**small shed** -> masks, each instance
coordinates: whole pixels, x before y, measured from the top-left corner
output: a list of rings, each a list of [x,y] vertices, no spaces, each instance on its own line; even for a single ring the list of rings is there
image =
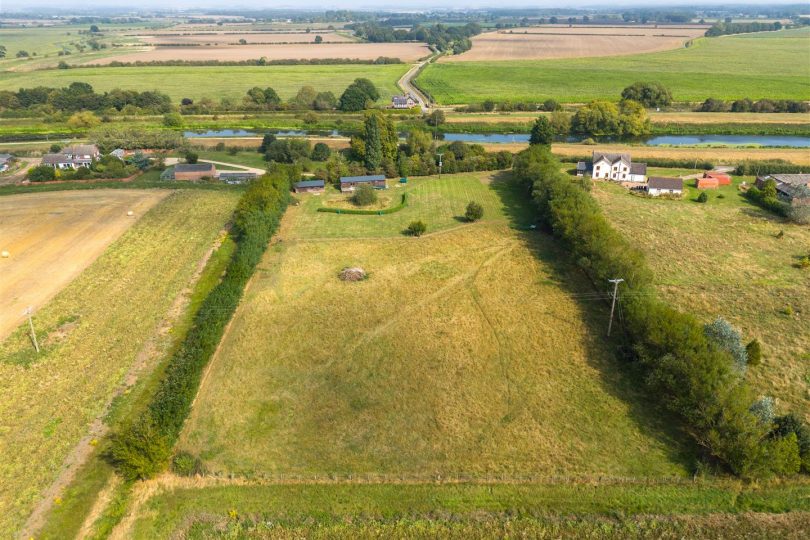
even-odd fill
[[[704,173],[703,178],[709,179],[709,178],[717,180],[719,186],[731,185],[732,181],[731,177],[727,174],[722,172],[714,171],[709,171]]]
[[[386,189],[385,176],[383,175],[366,175],[364,176],[340,177],[340,188],[342,192],[350,192],[355,190],[360,185],[366,184],[370,185],[376,189]]]
[[[214,178],[217,172],[213,163],[208,162],[191,164],[185,163],[175,165],[174,170],[174,180],[199,180],[203,178]]]
[[[587,162],[583,161],[578,161],[576,167],[576,175],[582,177],[580,176],[584,176],[587,172],[588,168],[588,166]]]
[[[325,188],[325,184],[324,180],[303,180],[293,184],[293,191],[296,193],[319,192],[323,192]]]
[[[701,190],[706,189],[717,189],[720,185],[717,178],[709,177],[705,177],[697,179],[696,183],[696,187]]]

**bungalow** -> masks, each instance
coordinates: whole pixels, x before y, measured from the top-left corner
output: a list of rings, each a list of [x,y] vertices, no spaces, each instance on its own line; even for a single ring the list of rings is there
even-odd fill
[[[766,181],[770,179],[775,182],[777,194],[779,198],[794,205],[799,205],[810,204],[810,174],[773,174],[757,178],[755,183],[758,188],[762,189]]]
[[[316,192],[323,192],[325,185],[324,180],[303,180],[305,181],[300,181],[293,184],[293,190],[295,193]]]
[[[68,169],[74,169],[78,168],[73,159],[66,155],[61,153],[50,153],[42,155],[41,165],[46,165],[54,168],[63,170]]]
[[[172,176],[174,180],[199,180],[203,178],[214,178],[217,172],[214,164],[209,162],[191,164],[185,163],[175,165]]]
[[[90,167],[93,161],[100,157],[100,153],[98,147],[95,145],[72,145],[62,149],[61,153],[72,159],[76,168],[81,166]]]
[[[340,177],[340,186],[341,192],[350,192],[355,190],[359,185],[368,184],[372,186],[376,189],[386,189],[385,176],[383,175],[367,175],[365,176]]]
[[[0,172],[7,170],[10,164],[15,158],[10,154],[4,153],[0,155]]]
[[[409,109],[413,107],[417,104],[416,100],[409,94],[404,95],[396,95],[392,97],[392,102],[391,107],[395,109]]]
[[[647,168],[646,163],[633,163],[629,154],[613,154],[594,151],[592,155],[592,177],[596,179],[606,179],[624,182],[644,182],[646,178],[646,172]]]
[[[681,195],[683,191],[683,180],[679,178],[655,177],[650,177],[647,184],[647,191],[650,196],[671,195]]]
[[[696,179],[696,187],[699,189],[716,189],[720,186],[718,178],[713,177],[708,177],[704,176],[705,177]]]

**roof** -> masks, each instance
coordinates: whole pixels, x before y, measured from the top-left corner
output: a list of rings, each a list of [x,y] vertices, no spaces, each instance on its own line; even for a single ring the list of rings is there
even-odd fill
[[[613,164],[619,161],[631,162],[631,158],[629,154],[624,154],[606,153],[602,152],[594,151],[592,155],[592,160],[594,164],[604,158],[608,160],[612,164]]]
[[[586,171],[587,169],[587,163],[584,161],[578,161],[576,166],[576,170],[579,171]]]
[[[796,187],[803,185],[810,185],[810,174],[774,174],[769,176],[776,181]]]
[[[657,177],[649,177],[647,185],[648,189],[656,189],[679,190],[683,190],[683,180],[679,178]]]
[[[726,173],[718,171],[708,171],[704,173],[703,177],[705,178],[730,179],[730,175]]]
[[[220,178],[254,178],[258,176],[255,172],[249,171],[220,171],[219,174]]]
[[[630,174],[637,175],[647,175],[647,163],[631,163],[630,168]]]
[[[294,188],[320,187],[324,187],[324,180],[304,180],[306,181],[301,181],[294,183]]]
[[[50,165],[64,163],[73,163],[72,159],[65,155],[60,153],[52,153],[48,154],[44,154],[42,157],[42,163]]]
[[[6,153],[2,153],[1,155],[0,153],[0,161],[7,161],[13,158],[14,156],[10,154]]]
[[[700,188],[701,186],[712,187],[719,187],[719,179],[714,177],[705,177],[697,179],[696,183],[696,187]]]
[[[91,155],[99,153],[98,147],[95,145],[73,145],[63,148],[62,154],[83,155]]]
[[[190,164],[186,163],[184,164],[176,164],[174,170],[175,174],[179,172],[181,173],[196,172],[209,172],[214,170],[214,163],[200,163]]]
[[[359,183],[381,181],[385,180],[385,175],[367,175],[365,176],[360,176],[340,177],[340,183]]]

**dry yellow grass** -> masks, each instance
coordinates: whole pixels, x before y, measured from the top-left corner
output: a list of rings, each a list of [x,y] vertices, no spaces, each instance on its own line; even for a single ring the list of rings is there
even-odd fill
[[[24,320],[23,311],[28,305],[38,309],[96,259],[105,249],[141,216],[164,197],[167,191],[108,190],[69,191],[0,197],[0,249],[10,251],[10,258],[0,258],[0,305],[4,306],[0,313],[0,342]],[[132,218],[127,215],[128,210],[136,213]]]
[[[428,55],[430,51],[425,44],[415,43],[363,43],[350,42],[346,43],[250,45],[195,46],[185,47],[156,47],[141,51],[88,61],[86,64],[105,65],[113,61],[122,62],[183,60],[194,61],[236,61],[256,59],[264,57],[270,60],[344,58],[372,60],[381,56],[398,58],[405,62],[411,62]]]
[[[145,215],[108,248],[100,257],[38,312],[35,321],[43,353],[35,356],[23,326],[0,344],[0,458],[0,535],[6,539],[19,529],[46,487],[58,476],[65,457],[86,433],[89,424],[100,414],[147,341],[155,335],[159,325],[182,290],[187,287],[198,263],[210,248],[230,215],[238,197],[237,193],[198,190],[172,193]]]
[[[732,186],[709,194],[710,201],[703,205],[687,200],[675,201],[651,200],[630,195],[627,191],[612,184],[596,183],[594,193],[612,222],[646,252],[664,297],[677,306],[707,322],[718,316],[724,317],[742,330],[746,339],[758,338],[762,342],[764,359],[761,366],[749,368],[748,377],[759,391],[779,399],[783,408],[810,416],[810,272],[795,267],[799,255],[806,255],[810,246],[810,227],[788,224],[745,202]],[[795,311],[792,316],[781,312],[788,304]],[[784,231],[784,238],[776,238],[780,230]],[[723,193],[724,199],[716,199],[718,193]]]
[[[722,124],[791,124],[800,125],[810,123],[810,114],[786,113],[710,113],[688,112],[660,112],[650,111],[649,115],[652,123]],[[449,110],[445,111],[448,123],[518,123],[523,124],[532,122],[539,116],[549,116],[551,113],[539,112],[489,113],[462,113]]]
[[[521,28],[484,33],[472,38],[472,49],[460,55],[441,57],[441,62],[453,62],[505,60],[520,60],[611,56],[663,51],[680,47],[688,40],[701,36],[706,28],[680,27],[676,28],[660,27],[595,27],[585,26],[563,27],[543,27]]]
[[[317,32],[307,33],[303,32],[289,33],[263,33],[259,32],[237,33],[223,33],[201,33],[177,35],[165,35],[157,34],[137,36],[140,41],[150,45],[156,45],[165,44],[198,46],[229,45],[238,44],[240,39],[245,39],[248,44],[289,43],[312,43],[317,35],[321,36],[324,43],[336,43],[354,42],[348,36],[332,32]]]
[[[560,262],[565,256],[554,248],[553,240],[537,232],[518,232],[508,226],[516,210],[495,194],[502,184],[479,196],[489,209],[483,223],[462,225],[417,239],[407,237],[304,239],[296,231],[299,221],[319,218],[310,204],[290,207],[277,242],[267,253],[206,375],[179,446],[201,456],[211,471],[246,475],[364,473],[423,478],[435,475],[537,474],[684,475],[677,442],[665,435],[623,377],[601,336],[606,313],[596,304],[579,305],[569,292],[588,288],[576,271]],[[342,283],[336,275],[345,266],[361,266],[371,275],[366,281]],[[387,219],[392,216],[338,216],[352,222]],[[480,182],[469,175],[459,175],[459,182]]]

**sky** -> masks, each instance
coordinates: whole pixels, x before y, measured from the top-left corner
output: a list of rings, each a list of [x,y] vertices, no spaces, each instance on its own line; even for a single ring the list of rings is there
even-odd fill
[[[609,2],[590,0],[570,0],[564,4],[553,0],[402,0],[395,2],[388,0],[283,0],[279,1],[255,0],[175,0],[168,2],[164,0],[86,0],[78,4],[72,4],[81,10],[86,11],[95,7],[108,7],[125,8],[134,6],[141,9],[174,9],[219,8],[233,10],[242,8],[255,9],[382,9],[387,10],[430,9],[447,8],[454,9],[496,7],[501,8],[518,7],[553,8],[602,6],[645,6],[656,7],[682,5],[696,6],[701,5],[717,6],[727,4],[763,4],[774,3],[767,0],[712,0],[708,1],[694,0],[667,0],[663,2],[652,0],[617,0]],[[0,0],[0,12],[8,10],[18,11],[27,9],[56,6],[63,9],[67,4],[53,0]]]

